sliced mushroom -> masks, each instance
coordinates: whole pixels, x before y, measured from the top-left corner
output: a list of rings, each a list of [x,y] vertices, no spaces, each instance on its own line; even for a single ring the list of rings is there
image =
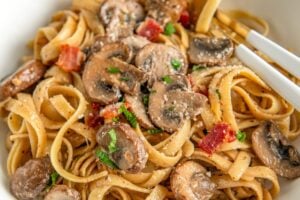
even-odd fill
[[[184,55],[179,50],[174,47],[162,44],[151,43],[147,45],[139,51],[136,57],[135,62],[137,67],[147,73],[149,80],[149,84],[152,86],[153,82],[166,75],[177,74],[186,74],[188,66]],[[172,65],[172,61],[180,63],[178,69]]]
[[[35,60],[31,60],[27,62],[22,66],[13,74],[1,82],[0,87],[0,101],[13,96],[19,92],[23,91],[31,86],[41,79],[46,71],[47,68],[40,62]]]
[[[144,18],[144,12],[143,8],[137,1],[133,0],[107,0],[102,4],[100,11],[100,17],[106,26],[106,31],[108,36],[114,41],[118,40],[118,38],[125,37],[133,34],[134,26],[135,28],[136,23]]]
[[[52,167],[49,157],[44,157],[46,158],[42,158],[32,159],[26,162],[23,166],[19,167],[13,175],[11,179],[11,190],[14,196],[19,199],[26,200],[36,199],[47,186],[48,182],[49,182],[51,173],[55,171]]]
[[[80,193],[76,190],[67,186],[68,185],[55,185],[46,195],[44,199],[45,200],[80,200],[81,198],[81,197]]]
[[[154,126],[150,120],[147,114],[145,106],[143,104],[141,97],[141,95],[132,96],[130,95],[125,95],[125,100],[130,104],[130,108],[129,108],[135,115],[136,116],[139,123],[142,127],[149,129],[154,128]]]
[[[146,45],[150,43],[148,40],[143,37],[137,35],[134,35],[127,37],[121,40],[121,42],[127,45],[131,50],[131,59],[132,61],[135,57],[138,51],[144,47]]]
[[[111,160],[122,170],[132,173],[138,173],[144,168],[148,158],[148,155],[142,141],[135,132],[130,126],[124,123],[117,123],[115,124],[106,124],[100,128],[97,134],[97,141],[101,148],[108,152],[110,151],[108,147],[111,141],[111,138],[109,134],[108,135],[109,131],[114,130],[116,134],[116,151],[109,154]]]
[[[142,72],[134,67],[119,59],[126,61],[130,58],[130,49],[125,45],[121,43],[112,43],[110,44],[104,45],[100,51],[90,57],[86,63],[82,78],[85,89],[87,93],[91,100],[104,104],[108,104],[112,103],[117,102],[120,96],[120,92],[119,87],[127,91],[135,92],[139,86],[138,81],[142,81],[139,79],[144,79]],[[122,73],[118,74],[111,74],[107,72],[107,68],[111,67],[115,67],[115,65],[120,65],[118,69],[122,70]],[[123,77],[123,80],[132,79],[125,81],[118,80]]]
[[[223,64],[230,58],[233,53],[234,49],[233,42],[228,38],[205,37],[204,37],[192,37],[190,41],[190,47],[188,51],[188,54],[190,62],[194,64],[209,65],[207,66],[219,65]]]
[[[146,10],[148,10],[148,16],[155,19],[156,20],[162,25],[164,25],[168,22],[172,21],[173,22],[177,22],[179,19],[182,13],[187,7],[187,1],[185,0],[146,0]]]
[[[171,188],[177,200],[209,200],[213,195],[215,191],[217,186],[210,179],[206,174],[207,173],[206,169],[195,161],[187,161],[183,163],[178,165],[177,165],[171,176],[170,182],[171,184]]]
[[[173,132],[177,130],[183,126],[185,120],[193,118],[201,113],[203,105],[208,99],[203,95],[189,91],[186,78],[182,75],[173,75],[169,76],[171,83],[165,83],[163,80],[155,82],[152,89],[154,92],[150,94],[149,101],[149,106],[148,111],[150,118],[154,124],[164,130],[169,132]]]
[[[266,121],[259,126],[252,134],[252,140],[253,148],[256,154],[262,162],[273,170],[280,176],[288,178],[296,178],[300,176],[300,156],[296,148],[289,144],[288,140],[284,137],[279,129],[275,123],[270,121]]]

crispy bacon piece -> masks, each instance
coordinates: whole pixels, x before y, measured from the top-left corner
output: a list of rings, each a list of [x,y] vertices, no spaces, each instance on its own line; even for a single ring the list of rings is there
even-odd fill
[[[236,132],[226,123],[223,122],[216,124],[207,136],[199,143],[199,147],[204,151],[209,154],[211,154],[215,152],[216,150],[222,143],[227,142],[233,142],[236,138]]]
[[[80,67],[83,60],[83,54],[78,47],[74,47],[67,44],[65,44],[61,46],[61,52],[60,54],[57,62],[56,65],[62,68],[64,71],[68,72],[77,71],[75,72],[80,71]]]
[[[96,128],[100,126],[103,122],[103,119],[99,114],[101,107],[102,106],[98,103],[95,102],[91,103],[91,109],[92,109],[90,113],[88,115],[86,120],[86,124],[90,127],[92,128]]]
[[[139,26],[137,30],[137,34],[141,36],[146,37],[148,40],[153,41],[157,40],[159,34],[163,32],[163,30],[159,23],[154,20],[155,19],[148,18]]]
[[[183,26],[183,27],[188,28],[190,27],[190,21],[191,23],[190,16],[190,15],[188,11],[186,10],[184,10],[181,14],[179,21]]]

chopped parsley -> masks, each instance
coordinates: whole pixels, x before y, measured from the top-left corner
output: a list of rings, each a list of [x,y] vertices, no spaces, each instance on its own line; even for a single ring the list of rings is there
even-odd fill
[[[179,70],[180,69],[182,64],[179,60],[175,59],[172,59],[171,62],[172,67],[176,70]]]
[[[170,76],[166,75],[167,76],[162,77],[162,80],[167,84],[173,83],[171,82],[173,81]]]
[[[113,169],[114,169],[118,168],[116,164],[110,159],[107,153],[100,150],[97,150],[96,152],[96,156],[98,157],[100,161],[109,167]]]
[[[122,113],[125,117],[126,119],[134,129],[135,128],[137,127],[137,120],[136,116],[125,107],[124,104],[122,105],[121,106],[119,110],[119,113]]]
[[[192,69],[192,71],[200,71],[208,68],[204,66],[194,65]]]
[[[221,101],[222,96],[221,98],[221,94],[219,90],[220,89],[216,89],[215,91],[218,96],[218,97]]]
[[[164,34],[169,36],[175,33],[176,31],[175,27],[174,27],[173,23],[169,22],[170,23],[167,23],[165,27]]]
[[[120,79],[121,81],[125,81],[125,82],[130,80],[130,78],[126,77],[121,77]]]
[[[117,122],[119,122],[119,118],[118,117],[114,117],[113,119],[112,117],[112,121],[116,123]]]
[[[113,153],[117,151],[117,147],[116,145],[117,141],[116,132],[114,129],[111,129],[108,133],[109,135],[111,140],[110,141],[109,146],[108,144],[109,153]]]
[[[149,94],[144,94],[142,97],[142,101],[145,106],[148,106],[149,102]]]
[[[125,100],[124,96],[121,96],[118,100],[118,102],[123,102],[124,104]]]
[[[155,129],[151,129],[147,130],[147,133],[152,134],[156,134],[161,133],[164,131],[161,129],[153,128]]]
[[[240,130],[239,130],[236,135],[236,137],[240,142],[244,142],[246,139],[246,133]]]
[[[107,68],[107,72],[111,74],[116,74],[121,72],[119,68],[111,66]]]
[[[59,176],[59,175],[56,171],[54,172],[50,175],[49,187],[50,186],[51,187],[55,185]]]

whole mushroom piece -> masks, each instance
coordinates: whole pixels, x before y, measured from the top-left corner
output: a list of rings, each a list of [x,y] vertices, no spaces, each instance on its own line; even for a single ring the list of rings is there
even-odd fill
[[[171,188],[177,200],[209,200],[213,196],[217,186],[210,179],[206,174],[207,172],[205,168],[201,165],[194,161],[187,161],[178,165],[177,165],[175,169],[171,175],[170,184],[171,182]]]
[[[296,148],[289,144],[286,138],[284,137],[275,123],[271,121],[266,121],[259,126],[252,134],[252,142],[253,148],[256,154],[263,163],[267,166],[274,170],[276,174],[283,177],[293,179],[291,178],[296,178],[300,176],[300,156]]]
[[[13,195],[19,199],[26,200],[30,200],[37,199],[38,197],[47,186],[50,179],[50,175],[54,172],[54,170],[51,164],[49,156],[48,157],[42,158],[32,159],[26,162],[23,166],[19,167],[13,175],[11,179],[11,185],[10,185]]]
[[[199,37],[193,36],[190,40],[190,46],[188,52],[188,56],[191,63],[209,66],[221,65],[225,63],[231,56],[233,53],[234,49],[233,42],[228,38],[205,37]]]
[[[107,152],[109,152],[109,156],[112,161],[116,164],[119,169],[126,171],[130,173],[137,173],[141,171],[145,166],[148,159],[148,155],[144,146],[143,142],[129,125],[124,123],[114,123],[106,124],[100,128],[98,132],[96,137],[98,143],[101,148]],[[111,152],[110,151],[109,147],[112,141],[112,133],[116,139],[114,146],[115,146],[115,151]]]

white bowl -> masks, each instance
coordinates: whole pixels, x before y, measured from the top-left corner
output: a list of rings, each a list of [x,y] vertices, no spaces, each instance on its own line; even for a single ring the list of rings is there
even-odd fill
[[[0,69],[0,78],[14,71],[18,65],[21,56],[26,55],[26,45],[28,41],[33,38],[38,27],[45,25],[50,18],[52,13],[59,9],[66,8],[70,4],[70,0],[11,0],[2,2],[0,14],[0,23],[1,27],[0,32],[0,58],[1,62]],[[299,55],[300,55],[300,39],[299,35],[300,29],[299,22],[300,14],[299,10],[300,6],[300,0],[288,0],[284,1],[280,0],[242,0],[227,0],[222,3],[223,8],[241,8],[249,11],[266,19],[270,24],[272,39]],[[5,139],[6,129],[3,123],[0,127],[0,174],[0,199],[10,200],[14,199],[9,191],[9,182],[6,174],[6,166],[7,152],[5,148]],[[300,185],[300,179],[292,181],[282,181],[281,187],[282,189],[280,199],[299,199],[300,191],[296,185]]]

